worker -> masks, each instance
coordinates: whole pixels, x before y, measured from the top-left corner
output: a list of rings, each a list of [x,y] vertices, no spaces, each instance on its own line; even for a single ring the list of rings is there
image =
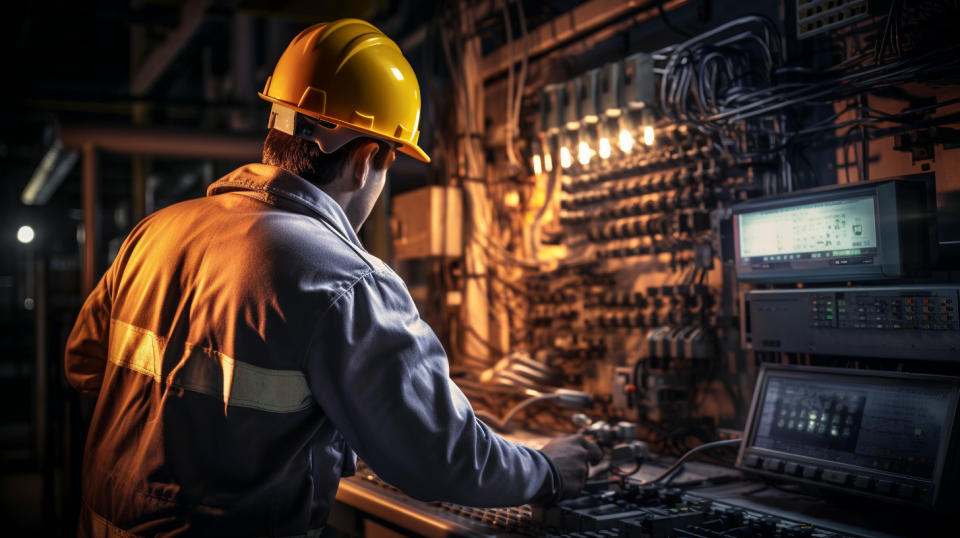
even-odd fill
[[[484,506],[548,503],[573,494],[584,486],[588,461],[600,458],[597,446],[577,436],[558,438],[538,451],[503,439],[476,418],[467,399],[449,379],[447,357],[433,331],[421,319],[404,283],[386,264],[364,250],[356,235],[381,192],[396,151],[429,163],[429,156],[419,147],[420,93],[416,76],[396,44],[367,21],[346,19],[312,26],[296,36],[281,57],[261,96],[272,104],[262,163],[245,165],[210,185],[206,197],[176,204],[153,213],[133,228],[112,264],[84,304],[65,348],[66,377],[75,388],[96,400],[83,460],[80,534],[88,536],[167,535],[317,535],[326,522],[341,477],[354,472],[356,453],[381,477],[415,498]]]

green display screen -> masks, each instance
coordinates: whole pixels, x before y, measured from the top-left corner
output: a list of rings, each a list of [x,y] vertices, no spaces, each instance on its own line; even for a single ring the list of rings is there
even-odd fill
[[[796,260],[853,256],[875,252],[877,245],[877,229],[874,196],[855,197],[740,214],[738,222],[740,256],[743,263],[759,262],[780,262]]]

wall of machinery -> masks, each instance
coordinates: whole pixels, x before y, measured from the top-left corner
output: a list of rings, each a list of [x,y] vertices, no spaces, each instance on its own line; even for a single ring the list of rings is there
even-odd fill
[[[429,234],[462,239],[462,252],[434,248],[428,269],[434,291],[423,310],[439,315],[457,381],[485,416],[500,416],[521,399],[565,387],[592,394],[587,416],[606,419],[594,428],[615,428],[618,420],[636,421],[636,435],[663,452],[679,452],[697,440],[708,441],[743,427],[759,365],[766,362],[939,371],[954,364],[926,363],[901,339],[859,354],[836,346],[768,345],[744,336],[758,326],[745,326],[744,298],[753,290],[810,288],[803,277],[745,278],[737,262],[734,207],[833,185],[926,175],[928,261],[912,282],[952,282],[957,268],[950,240],[958,185],[954,129],[959,110],[957,44],[940,42],[933,31],[958,12],[950,2],[796,2],[729,5],[679,1],[669,8],[590,2],[568,13],[569,27],[527,29],[520,4],[505,2],[474,9],[463,3],[447,8],[441,40],[455,95],[447,119],[452,136],[440,142],[446,188],[462,195],[463,227],[435,226]],[[570,422],[570,408],[545,406],[539,411],[517,415],[529,428],[574,430],[590,421]],[[859,279],[841,276],[820,280],[844,287]],[[395,229],[413,213],[394,210]],[[952,354],[949,340],[938,357]]]

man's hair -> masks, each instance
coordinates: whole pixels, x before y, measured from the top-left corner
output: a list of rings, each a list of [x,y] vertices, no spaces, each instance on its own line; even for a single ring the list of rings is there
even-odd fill
[[[275,129],[270,129],[263,146],[262,162],[282,168],[299,176],[318,186],[326,185],[342,173],[350,155],[363,144],[371,141],[377,143],[379,148],[373,159],[373,166],[379,170],[386,168],[391,148],[385,143],[370,137],[362,137],[351,141],[332,153],[323,153],[315,142],[290,135]]]

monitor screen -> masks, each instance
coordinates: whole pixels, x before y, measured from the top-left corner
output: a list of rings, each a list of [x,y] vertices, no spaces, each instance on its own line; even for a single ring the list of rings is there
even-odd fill
[[[858,264],[873,263],[877,252],[877,224],[875,198],[871,195],[818,202],[743,213],[738,217],[739,255],[741,264],[749,265],[764,269],[784,265],[789,265],[808,260],[837,261],[843,260],[844,264]]]
[[[949,412],[955,389],[951,384],[901,380],[894,382],[880,378],[832,379],[828,376],[800,377],[770,372],[754,423],[752,446],[778,452],[905,475],[921,479],[933,479],[943,436],[949,433],[942,430],[950,423]]]

